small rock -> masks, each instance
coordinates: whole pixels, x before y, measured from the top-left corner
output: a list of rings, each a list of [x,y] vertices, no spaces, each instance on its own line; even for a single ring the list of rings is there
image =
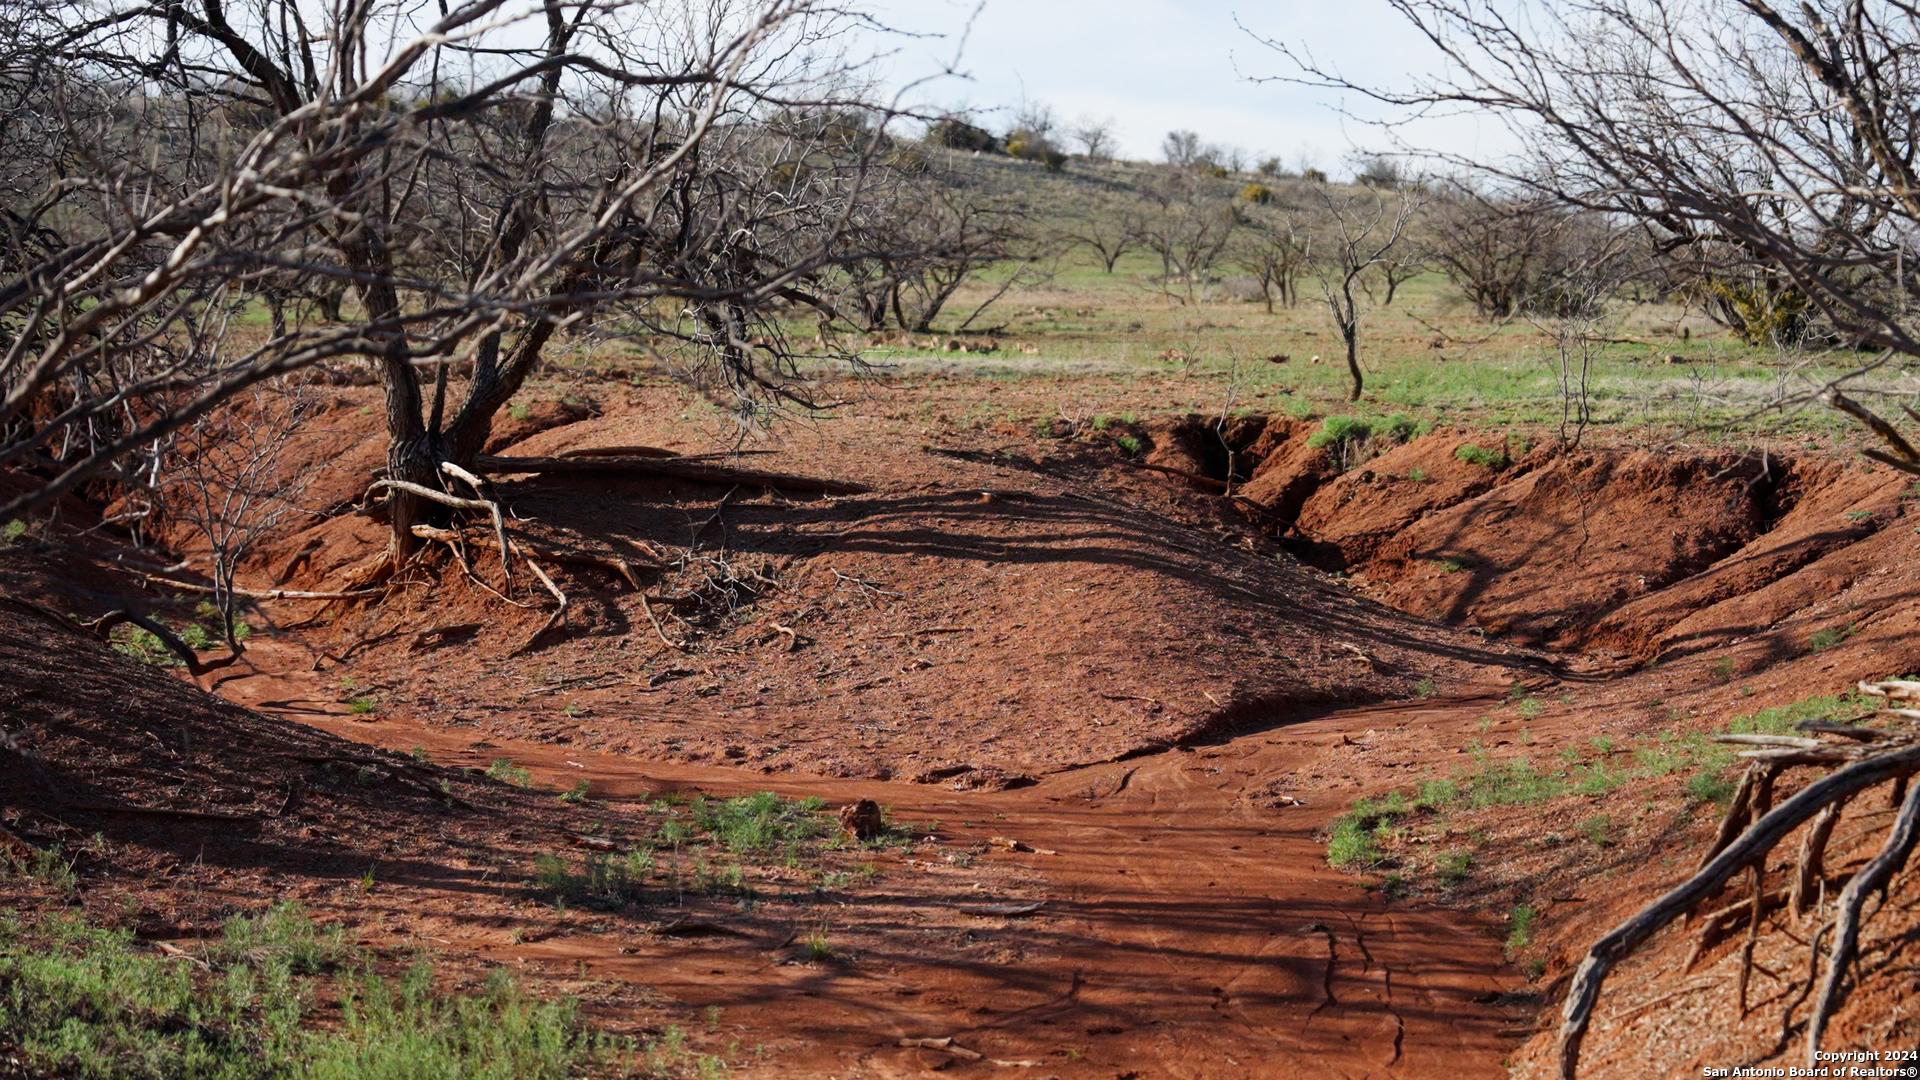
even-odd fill
[[[862,799],[843,808],[839,815],[839,821],[849,834],[861,841],[871,840],[882,834],[884,827],[880,809],[877,803],[870,799]]]

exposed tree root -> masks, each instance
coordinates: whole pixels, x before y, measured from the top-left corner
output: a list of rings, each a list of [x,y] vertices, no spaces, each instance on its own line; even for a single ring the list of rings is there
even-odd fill
[[[186,665],[191,675],[198,676],[230,666],[244,654],[244,648],[236,641],[229,641],[230,654],[225,657],[203,662],[196,651],[182,641],[161,623],[128,609],[117,609],[88,624],[88,628],[102,641],[109,641],[111,630],[122,624],[131,623],[153,634],[163,645]]]
[[[682,461],[722,460],[753,455],[775,454],[777,450],[738,450],[699,454],[684,454],[673,450],[641,445],[586,447],[564,451],[556,456],[568,459],[617,457],[622,458],[670,458]]]
[[[642,457],[628,458],[596,457],[512,457],[482,456],[476,459],[476,468],[484,474],[591,474],[652,475],[719,485],[737,485],[825,495],[847,495],[865,493],[871,489],[860,484],[787,474],[709,465],[673,458]]]
[[[638,579],[635,562],[614,556],[603,556],[581,551],[567,551],[544,548],[529,550],[524,537],[516,536],[509,539],[519,553],[551,562],[589,566],[609,571],[627,583],[637,591],[643,588]],[[456,542],[463,539],[457,531],[417,523],[411,530],[415,536],[445,543],[459,552]],[[638,563],[639,569],[658,570],[659,565],[643,561]],[[462,552],[463,567],[466,560]]]
[[[493,522],[503,565],[503,574],[511,581],[511,570],[504,520],[497,502],[487,499],[466,499],[450,495],[425,486],[404,481],[382,479],[374,482],[368,489],[368,496],[382,488],[404,491],[456,509],[482,510],[488,512]]]
[[[1819,885],[1824,894],[1824,857],[1827,844],[1843,810],[1850,800],[1838,799],[1826,807],[1816,819],[1803,839],[1793,884],[1791,899],[1791,912],[1796,917],[1802,916],[1822,901],[1824,896],[1814,896],[1815,886]]]
[[[688,647],[685,643],[673,641],[666,633],[662,624],[652,610],[653,599],[643,594],[641,598],[643,609],[649,621],[653,626],[661,641],[670,648],[679,651],[686,651]]]
[[[1804,842],[1790,897],[1796,911],[1806,910],[1814,882],[1820,881],[1825,847],[1841,808],[1861,791],[1920,773],[1920,737],[1888,731],[1817,724],[1802,727],[1848,740],[1845,744],[1792,736],[1724,736],[1722,740],[1754,747],[1742,754],[1752,760],[1707,857],[1696,873],[1594,943],[1575,973],[1565,1001],[1559,1044],[1559,1074],[1566,1080],[1576,1077],[1580,1050],[1604,981],[1613,967],[1664,926],[1684,917],[1743,870],[1751,873],[1754,889],[1748,898],[1709,917],[1702,936],[1725,929],[1739,913],[1749,917],[1738,986],[1742,1015],[1753,948],[1770,899],[1764,891],[1764,863],[1774,848],[1800,825],[1818,817]],[[1920,786],[1908,795],[1880,853],[1852,878],[1843,891],[1833,925],[1838,931],[1807,1035],[1807,1055],[1811,1063],[1858,946],[1859,915],[1869,892],[1886,888],[1920,839]],[[1839,765],[1777,806],[1772,805],[1773,782],[1780,773],[1797,765]],[[1920,683],[1860,684],[1863,691],[1891,698],[1920,697]]]
[[[1820,1042],[1843,983],[1857,953],[1860,915],[1868,894],[1887,885],[1894,874],[1904,867],[1920,835],[1920,788],[1915,788],[1904,801],[1901,811],[1880,852],[1852,878],[1841,893],[1835,918],[1836,934],[1825,975],[1808,1022],[1806,1042],[1808,1069],[1815,1067]]]

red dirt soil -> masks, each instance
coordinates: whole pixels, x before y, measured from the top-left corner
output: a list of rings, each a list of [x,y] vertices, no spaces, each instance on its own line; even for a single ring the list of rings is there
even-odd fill
[[[776,453],[739,464],[861,482],[870,493],[825,499],[656,478],[501,478],[516,532],[572,600],[566,625],[532,642],[552,603],[523,569],[509,585],[482,529],[466,530],[477,584],[437,545],[377,604],[274,601],[245,660],[201,682],[252,711],[219,703],[21,608],[0,606],[0,660],[29,752],[53,784],[4,794],[7,827],[31,843],[76,848],[95,827],[107,834],[84,903],[134,896],[144,935],[191,937],[233,908],[291,895],[385,947],[431,939],[458,965],[517,964],[616,1030],[653,1029],[721,1008],[711,1045],[763,1045],[766,1057],[728,1059],[740,1076],[885,1076],[989,1065],[905,1040],[937,1038],[1053,1076],[1500,1076],[1510,1056],[1537,1070],[1547,1038],[1521,1045],[1584,944],[1686,870],[1712,826],[1669,778],[1569,806],[1493,808],[1445,826],[1481,836],[1469,887],[1402,898],[1326,866],[1323,829],[1354,798],[1446,774],[1481,740],[1497,760],[1580,748],[1591,737],[1712,729],[1730,714],[1920,667],[1913,630],[1915,538],[1897,477],[1821,460],[1539,449],[1504,470],[1459,461],[1468,432],[1435,432],[1344,472],[1305,442],[1314,425],[1257,418],[1215,431],[1194,417],[1050,440],[1019,424],[965,428],[912,407],[959,410],[978,384],[934,379],[929,387],[881,387],[834,422],[787,431]],[[771,876],[759,905],[706,896],[609,915],[540,906],[526,869],[589,822],[641,829],[657,792],[761,790],[888,803],[896,820],[939,821],[912,849],[875,855],[875,879],[821,895]],[[1670,974],[1684,934],[1668,933],[1618,975],[1590,1042],[1591,1076],[1658,1074],[1738,1062],[1779,1032],[1778,1001],[1709,1039],[1666,1005],[1725,1012],[1724,945],[1689,976]],[[591,405],[540,402],[496,442],[520,456],[633,444],[702,452],[724,445],[722,428],[660,387],[597,386]],[[339,388],[301,450],[309,506],[350,506],[384,456],[374,391]],[[338,589],[379,556],[386,527],[366,517],[333,516],[275,538],[244,575],[251,584]],[[62,611],[97,611],[138,586],[77,555],[0,548],[5,592]],[[1829,1045],[1880,1037],[1901,1001],[1901,938],[1914,924],[1910,880],[1869,938],[1871,962]],[[1543,911],[1535,988],[1503,958],[1500,915],[1522,901]],[[504,756],[559,791],[589,780],[593,803],[574,809],[458,770]],[[1542,849],[1538,835],[1605,806],[1629,824],[1607,850]],[[74,811],[76,775],[99,787],[83,800],[254,817],[247,837],[221,819]],[[432,766],[380,755],[367,791],[303,757],[368,755],[424,747]],[[1149,462],[1236,483],[1237,492],[1128,466],[1116,438],[1142,438]],[[837,959],[808,964],[795,942],[827,920]],[[371,856],[403,868],[369,900],[353,888]],[[1498,700],[1516,682],[1558,705],[1521,717]],[[640,565],[651,606],[613,569],[556,552]],[[1014,387],[999,402],[1045,412],[1046,387]],[[1838,642],[1809,653],[1808,636],[1829,628]]]

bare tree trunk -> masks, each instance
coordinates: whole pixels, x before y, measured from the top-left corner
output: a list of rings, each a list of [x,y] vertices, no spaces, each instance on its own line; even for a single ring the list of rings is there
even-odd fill
[[[1363,375],[1358,359],[1357,336],[1357,321],[1348,321],[1342,325],[1341,330],[1346,349],[1346,358],[1351,380],[1351,386],[1346,399],[1351,402],[1360,400],[1363,389]]]

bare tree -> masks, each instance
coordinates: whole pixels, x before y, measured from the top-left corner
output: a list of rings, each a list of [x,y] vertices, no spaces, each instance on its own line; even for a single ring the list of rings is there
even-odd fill
[[[1485,319],[1504,319],[1519,314],[1541,289],[1558,254],[1561,232],[1572,216],[1558,201],[1535,196],[1526,198],[1484,193],[1469,182],[1457,179],[1441,185],[1429,209],[1433,238],[1428,256]]]
[[[1354,189],[1341,193],[1322,187],[1317,191],[1320,233],[1314,243],[1309,267],[1320,285],[1323,299],[1343,341],[1350,378],[1349,401],[1358,400],[1364,388],[1359,356],[1359,336],[1364,319],[1387,286],[1384,268],[1397,261],[1399,248],[1419,205],[1412,195],[1372,189]]]
[[[1032,101],[1022,101],[1015,111],[1012,130],[1026,132],[1042,139],[1051,139],[1058,124],[1058,118],[1052,106],[1044,102]]]
[[[1166,293],[1189,305],[1196,300],[1196,288],[1205,274],[1215,266],[1234,235],[1236,220],[1232,203],[1214,193],[1204,178],[1184,171],[1165,176],[1148,192],[1149,208],[1143,220],[1140,241],[1160,258],[1162,269],[1161,282]],[[1184,287],[1180,294],[1172,290],[1176,280]]]
[[[1111,118],[1096,117],[1088,115],[1076,120],[1069,132],[1070,137],[1080,146],[1085,157],[1091,161],[1103,162],[1111,158],[1115,146],[1114,123]]]
[[[1298,299],[1298,278],[1306,269],[1312,254],[1311,233],[1300,210],[1249,205],[1241,211],[1240,225],[1231,248],[1234,263],[1253,278],[1259,286],[1267,313],[1272,315],[1276,298],[1285,306],[1293,307]]]
[[[1118,262],[1126,253],[1139,245],[1145,232],[1144,211],[1138,203],[1123,197],[1092,197],[1079,202],[1062,228],[1061,237],[1067,244],[1085,247],[1095,252],[1106,273],[1112,274]]]
[[[311,479],[311,473],[286,469],[285,450],[303,435],[303,429],[319,403],[301,392],[260,388],[216,414],[206,415],[170,436],[163,462],[162,510],[168,516],[191,527],[206,545],[213,604],[219,615],[226,643],[235,656],[242,650],[235,633],[242,591],[236,582],[238,571],[259,541],[273,532],[293,511]]]
[[[1168,133],[1162,144],[1163,156],[1168,164],[1178,167],[1186,167],[1212,163],[1219,154],[1218,148],[1203,142],[1198,134],[1189,130],[1176,130]]]
[[[209,413],[234,394],[283,373],[330,360],[370,361],[384,386],[390,446],[386,486],[396,559],[415,547],[413,525],[448,499],[445,466],[473,466],[497,413],[539,365],[560,331],[615,316],[702,358],[742,410],[803,398],[777,306],[824,307],[809,285],[847,256],[848,221],[874,174],[885,116],[866,111],[838,53],[847,15],[825,0],[718,0],[660,8],[611,0],[551,1],[522,15],[499,0],[472,0],[432,13],[396,0],[318,10],[275,0],[231,18],[219,4],[136,7],[107,14],[83,2],[30,5],[0,5],[13,34],[0,58],[8,145],[30,135],[50,149],[6,198],[0,311],[0,463],[27,463],[45,482],[0,507],[0,515],[55,497]],[[253,303],[342,283],[356,295],[351,312],[282,312],[266,340],[239,340],[219,328]]]

